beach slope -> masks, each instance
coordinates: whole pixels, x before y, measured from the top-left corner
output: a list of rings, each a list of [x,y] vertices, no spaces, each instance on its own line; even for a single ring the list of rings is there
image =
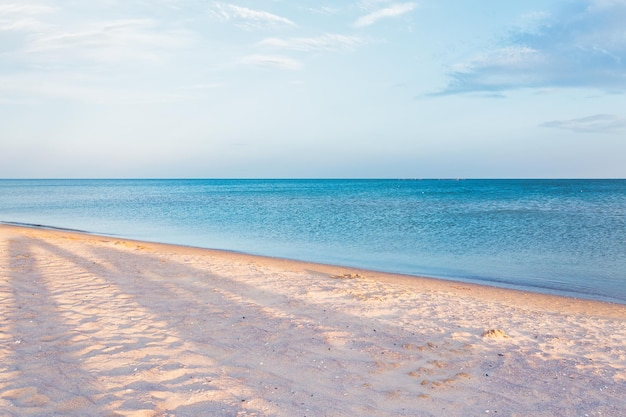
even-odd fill
[[[225,252],[125,240],[113,237],[0,225],[0,416],[480,416],[623,416],[626,409],[626,306],[484,287],[469,284],[401,276]]]

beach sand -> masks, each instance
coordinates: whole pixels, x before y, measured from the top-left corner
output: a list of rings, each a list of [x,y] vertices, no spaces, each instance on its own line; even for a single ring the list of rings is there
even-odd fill
[[[0,229],[0,416],[579,416],[625,416],[626,404],[626,306],[486,287],[455,282],[408,277],[232,253],[133,241],[109,237],[2,225]]]

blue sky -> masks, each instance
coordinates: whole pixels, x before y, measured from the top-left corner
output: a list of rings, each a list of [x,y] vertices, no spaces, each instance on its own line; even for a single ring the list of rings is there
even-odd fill
[[[376,0],[326,1],[75,0],[0,0],[0,177],[389,177],[412,178],[530,177],[626,177],[626,0],[518,1],[484,0],[465,2],[445,0],[398,1]]]

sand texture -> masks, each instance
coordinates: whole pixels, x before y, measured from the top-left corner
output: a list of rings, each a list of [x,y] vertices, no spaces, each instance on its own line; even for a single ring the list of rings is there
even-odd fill
[[[413,278],[215,251],[130,241],[116,238],[0,225],[0,416],[549,416],[625,416],[626,411],[626,306],[526,293],[452,282]]]

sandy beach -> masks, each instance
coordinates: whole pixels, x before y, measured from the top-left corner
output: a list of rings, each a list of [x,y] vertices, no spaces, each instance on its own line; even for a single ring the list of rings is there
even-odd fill
[[[626,409],[626,306],[472,285],[231,253],[50,230],[0,225],[0,416],[588,416],[623,416]]]

